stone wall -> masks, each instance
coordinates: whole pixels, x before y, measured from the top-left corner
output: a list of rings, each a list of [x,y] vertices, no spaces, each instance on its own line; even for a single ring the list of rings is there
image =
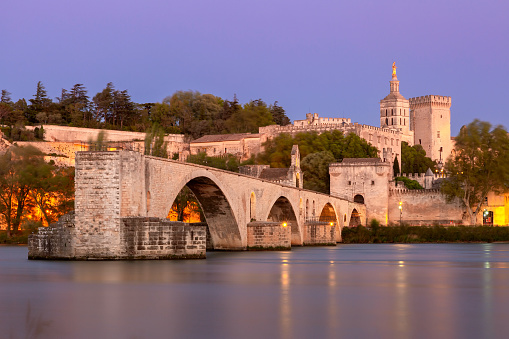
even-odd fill
[[[120,238],[126,250],[120,255],[127,259],[181,259],[206,258],[206,226],[194,225],[185,224],[181,222],[171,221],[163,219],[147,217],[132,217],[121,219],[121,231]]]
[[[303,244],[309,246],[322,246],[329,245],[336,246],[336,227],[332,226],[327,222],[307,222],[303,227]]]
[[[389,193],[389,221],[395,224],[399,224],[400,217],[399,202],[402,202],[402,221],[411,225],[426,225],[439,224],[444,225],[463,224],[464,220],[467,224],[470,220],[464,219],[464,209],[458,200],[448,204],[445,197],[439,190],[419,190],[397,189],[391,189]]]
[[[76,256],[80,257],[115,258],[121,252],[120,233],[121,187],[121,159],[120,152],[77,152],[76,160],[75,192]]]
[[[74,213],[70,213],[63,216],[55,223],[48,227],[38,227],[38,233],[29,235],[28,240],[28,259],[73,259],[75,255],[73,244],[73,240],[75,236],[74,219]]]
[[[291,227],[288,225],[284,228],[280,222],[251,222],[247,224],[247,249],[289,249],[291,248]]]

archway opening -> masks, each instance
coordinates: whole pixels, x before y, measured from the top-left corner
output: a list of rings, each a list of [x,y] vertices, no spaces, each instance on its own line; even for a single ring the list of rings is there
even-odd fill
[[[327,203],[323,208],[320,214],[319,219],[320,222],[326,222],[330,224],[331,226],[335,228],[336,232],[336,239],[334,239],[338,242],[341,241],[341,229],[339,221],[337,218],[334,208],[331,203]]]
[[[358,194],[354,196],[354,202],[362,204],[364,204],[364,197],[362,195]]]
[[[187,182],[186,186],[194,196],[201,211],[200,221],[193,220],[192,222],[206,222],[207,226],[207,249],[229,250],[243,249],[241,238],[240,231],[231,207],[225,195],[215,182],[206,177],[198,177]]]
[[[320,214],[319,219],[320,222],[332,222],[337,223],[336,213],[335,212],[333,206],[329,203],[327,203],[323,208]]]
[[[291,245],[301,245],[301,238],[299,229],[297,219],[292,206],[289,200],[281,195],[276,201],[272,207],[267,218],[267,221],[278,222],[286,222],[291,228]]]
[[[196,223],[205,222],[205,218],[199,202],[194,194],[188,186],[184,186],[178,194],[174,201],[168,214],[166,218],[175,221],[181,221],[187,223]],[[148,195],[147,198],[148,201]]]
[[[354,208],[351,214],[350,223],[349,221],[349,226],[353,227],[361,225],[361,217],[359,212],[355,209]]]

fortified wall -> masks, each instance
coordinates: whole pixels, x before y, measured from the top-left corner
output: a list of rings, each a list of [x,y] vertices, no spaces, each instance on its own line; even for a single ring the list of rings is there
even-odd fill
[[[469,221],[459,200],[448,203],[445,197],[438,189],[420,190],[411,190],[399,188],[389,190],[388,205],[388,210],[389,222],[395,224],[399,224],[400,218],[400,201],[402,207],[401,218],[402,222],[412,225],[431,225],[435,224],[446,225],[460,225]]]
[[[69,160],[62,159],[62,157],[49,157],[48,160],[53,160],[58,164],[70,166],[74,166],[75,151],[87,151],[89,142],[96,140],[100,132],[105,133],[105,141],[109,146],[109,150],[124,149],[135,150],[144,154],[144,142],[146,134],[139,132],[131,132],[114,130],[96,129],[63,126],[51,125],[43,125],[44,131],[44,140],[49,143],[33,142],[18,142],[19,145],[30,144],[36,147],[46,154],[50,154],[54,153],[68,158]],[[183,156],[189,152],[189,142],[184,135],[178,134],[165,135],[164,141],[167,142],[167,151],[169,155],[176,154]],[[26,126],[27,129],[35,129],[36,126]]]

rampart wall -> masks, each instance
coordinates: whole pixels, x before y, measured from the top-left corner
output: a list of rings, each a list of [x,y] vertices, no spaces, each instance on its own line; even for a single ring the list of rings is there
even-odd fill
[[[400,216],[399,203],[402,202],[402,222],[414,225],[428,225],[437,224],[446,225],[461,224],[465,221],[464,216],[465,211],[459,200],[448,203],[444,195],[438,190],[411,190],[398,188],[389,190],[388,213],[389,217],[389,221],[395,224],[399,224]]]

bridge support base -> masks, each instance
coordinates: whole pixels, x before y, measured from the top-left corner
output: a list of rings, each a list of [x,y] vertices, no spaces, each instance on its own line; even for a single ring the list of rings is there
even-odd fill
[[[251,222],[247,224],[247,250],[291,250],[291,227],[287,224],[276,222]]]
[[[304,246],[336,246],[336,227],[327,222],[306,222],[303,227],[303,240]]]

